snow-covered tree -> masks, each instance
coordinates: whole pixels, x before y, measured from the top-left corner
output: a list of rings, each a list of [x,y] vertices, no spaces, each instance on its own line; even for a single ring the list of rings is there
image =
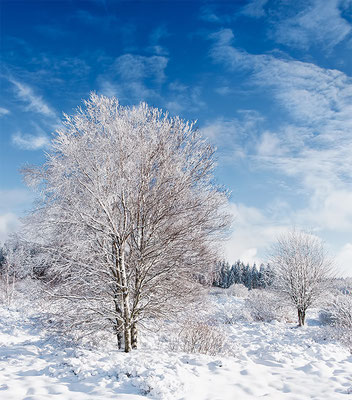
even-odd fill
[[[271,265],[274,267],[275,287],[297,310],[299,327],[305,324],[306,311],[323,295],[329,285],[332,269],[332,263],[328,256],[320,239],[315,236],[301,231],[292,230],[279,238],[272,248],[271,255]]]
[[[16,279],[22,279],[28,277],[37,278],[42,276],[50,261],[48,253],[43,251],[42,247],[25,239],[24,237],[14,233],[4,244],[2,249],[0,249],[0,274],[5,272]]]
[[[177,117],[173,118],[145,104],[130,108],[119,105],[117,99],[92,94],[74,116],[65,116],[64,127],[54,138],[45,164],[39,168],[25,168],[24,173],[29,183],[37,187],[41,194],[41,202],[29,217],[27,225],[39,244],[52,255],[52,262],[47,275],[52,278],[51,290],[54,296],[61,299],[60,307],[65,307],[63,323],[72,328],[91,330],[112,328],[117,335],[118,345],[128,352],[137,346],[137,327],[145,317],[154,317],[167,314],[185,306],[196,293],[197,276],[214,263],[219,238],[226,230],[230,219],[226,213],[227,193],[213,183],[214,150],[199,134],[192,124]]]

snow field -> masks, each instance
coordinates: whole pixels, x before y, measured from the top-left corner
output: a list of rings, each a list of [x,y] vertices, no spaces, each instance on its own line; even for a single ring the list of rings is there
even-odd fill
[[[87,345],[76,345],[49,336],[41,327],[34,314],[22,311],[2,309],[0,320],[0,400],[73,400],[134,399],[185,400],[241,400],[265,398],[272,400],[335,400],[352,398],[352,356],[345,348],[327,338],[325,328],[319,325],[316,311],[308,314],[308,326],[298,330],[295,325],[280,322],[264,323],[250,321],[243,310],[244,299],[227,296],[209,296],[212,303],[211,313],[221,324],[231,346],[228,355],[211,356],[168,351],[164,332],[156,333],[144,332],[141,349],[128,354],[117,351],[112,343],[103,340],[98,348],[91,348]]]

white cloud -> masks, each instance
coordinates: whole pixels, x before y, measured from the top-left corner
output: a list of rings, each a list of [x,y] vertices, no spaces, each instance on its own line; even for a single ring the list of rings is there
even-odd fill
[[[211,3],[201,8],[200,19],[212,23],[223,24],[227,24],[236,21],[239,17],[244,15],[250,17],[255,18],[259,18],[263,17],[267,14],[265,8],[265,7],[269,0],[249,0],[244,6],[240,6],[237,2],[229,2],[227,9],[221,12],[218,6],[222,4]],[[238,10],[238,5],[240,7]]]
[[[142,101],[157,103],[173,114],[178,114],[185,110],[192,111],[196,111],[205,106],[202,96],[202,88],[195,83],[191,86],[187,86],[177,81],[171,82],[167,85],[165,71],[168,62],[168,58],[161,56],[146,56],[129,54],[125,54],[117,58],[105,75],[101,75],[98,79],[100,87],[100,92],[108,96],[116,96],[121,102],[138,103]],[[163,85],[165,85],[165,95],[161,95]]]
[[[234,36],[230,30],[224,29],[211,36],[215,43],[210,53],[214,61],[223,64],[229,72],[241,70],[248,73],[250,85],[256,90],[265,92],[269,98],[274,100],[279,110],[285,112],[289,121],[268,132],[259,126],[247,126],[243,119],[235,118],[227,124],[219,124],[209,127],[214,136],[225,137],[227,132],[239,130],[243,126],[243,135],[232,135],[232,142],[225,140],[235,149],[260,169],[266,168],[291,180],[299,198],[299,191],[304,190],[305,201],[298,207],[293,204],[288,212],[292,223],[320,231],[352,235],[352,213],[350,205],[352,201],[352,78],[339,71],[321,68],[311,63],[303,62],[272,55],[262,55],[250,54],[233,46]],[[247,241],[242,251],[255,248],[255,243],[248,234]],[[273,221],[268,215],[268,226],[273,225]],[[282,222],[282,214],[277,221]]]
[[[287,149],[283,142],[280,140],[276,134],[266,131],[261,135],[260,140],[257,146],[257,152],[258,156],[263,157],[271,157],[274,155],[279,155],[283,154],[287,152]]]
[[[100,86],[100,92],[109,96],[113,95],[118,97],[122,101],[137,103],[141,101],[150,101],[150,99],[160,99],[160,86],[165,82],[165,71],[168,61],[167,57],[157,56],[145,56],[129,54],[124,54],[116,59],[110,68],[107,74],[99,76],[98,79]]]
[[[137,81],[142,80],[147,78],[151,78],[157,82],[163,82],[165,79],[165,75],[164,71],[167,65],[168,61],[167,57],[159,56],[150,56],[150,57],[138,55],[129,54],[125,54],[117,58],[114,65],[116,72],[123,80],[132,81]]]
[[[278,102],[291,113],[294,118],[306,125],[311,124],[329,124],[329,130],[343,130],[347,127],[352,128],[351,110],[352,88],[352,79],[340,71],[321,68],[311,63],[276,58],[272,56],[259,56],[242,53],[242,55],[247,61],[247,63],[252,62],[252,66],[254,73],[254,78],[253,83],[257,85],[272,88],[272,92]]]
[[[223,18],[215,14],[214,7],[213,5],[206,5],[201,8],[200,19],[204,21],[216,23],[222,22],[223,20]]]
[[[227,95],[231,93],[232,91],[230,87],[228,86],[219,86],[219,87],[215,89],[216,93],[220,94],[221,95]]]
[[[293,16],[288,18],[284,18],[280,15],[280,19],[275,28],[274,38],[277,42],[300,48],[308,48],[315,44],[327,48],[332,48],[345,39],[351,33],[351,26],[346,19],[342,17],[340,8],[341,0],[328,0],[324,1],[318,0],[304,2],[304,9],[299,11]],[[292,4],[286,6],[292,10]]]
[[[294,118],[306,124],[329,123],[329,129],[334,131],[339,128],[341,123],[348,123],[348,128],[352,127],[351,111],[352,87],[352,79],[340,71],[321,68],[311,63],[281,58],[263,54],[258,55],[245,52],[233,46],[234,36],[230,29],[224,29],[211,35],[215,43],[211,50],[211,56],[215,62],[224,64],[230,71],[245,70],[251,73],[250,83],[255,86],[269,88],[279,104],[290,112]]]
[[[4,116],[9,114],[10,112],[9,110],[2,107],[0,107],[0,117]]]
[[[11,213],[8,213],[0,215],[0,243],[1,243],[5,242],[9,234],[16,231],[18,228],[20,224],[18,218],[15,214]]]
[[[264,156],[262,147],[258,146],[258,160],[262,165],[277,168],[288,175],[302,178],[307,187],[314,190],[316,183],[319,187],[323,179],[333,187],[340,186],[348,179],[352,179],[352,140],[350,132],[352,131],[352,79],[340,71],[324,69],[313,64],[280,58],[269,55],[255,55],[237,49],[231,44],[234,37],[230,29],[224,29],[212,35],[216,42],[211,51],[211,55],[216,63],[222,63],[231,71],[235,71],[239,68],[247,70],[250,75],[250,82],[252,86],[260,90],[265,90],[268,95],[273,97],[280,108],[289,113],[293,123],[280,126],[276,132],[264,133],[260,141],[268,146],[268,138],[275,139],[276,149],[285,149],[284,154],[280,151]]]
[[[174,114],[178,114],[185,110],[189,112],[194,112],[206,106],[205,102],[201,98],[202,91],[201,87],[196,85],[189,87],[182,85],[178,83],[174,82],[169,85],[170,92],[168,96],[164,101],[166,109]]]
[[[352,202],[352,190],[337,190],[334,188],[328,188],[323,191],[325,192],[317,191],[312,197],[307,208],[302,210],[299,210],[296,217],[298,221],[304,222],[308,225],[335,232],[340,232],[350,234],[352,231],[352,210],[351,206]]]
[[[9,78],[9,81],[14,85],[16,92],[17,97],[21,99],[22,101],[27,103],[26,110],[33,111],[48,117],[55,117],[55,113],[50,107],[43,99],[41,96],[35,94],[31,87],[16,80],[12,78]]]
[[[224,46],[230,46],[235,36],[234,35],[232,30],[228,28],[225,28],[213,33],[209,36],[212,39],[216,41],[216,46],[213,48],[212,55],[216,57],[217,56],[221,56],[221,47]],[[216,61],[226,61],[225,57],[224,59],[218,60]]]
[[[122,95],[122,90],[119,85],[115,83],[108,80],[100,79],[100,92],[106,96],[111,97],[116,97],[119,99],[121,99]]]
[[[271,247],[281,235],[293,229],[301,229],[312,233],[316,237],[320,239],[319,232],[307,228],[307,222],[305,219],[301,225],[292,223],[296,218],[291,209],[291,214],[284,221],[282,217],[276,218],[272,216],[270,210],[261,210],[257,208],[238,203],[230,203],[229,208],[234,218],[233,231],[229,240],[223,244],[225,259],[234,264],[238,260],[251,264],[255,263],[259,264],[268,262]],[[333,258],[334,266],[336,267],[337,275],[348,276],[352,276],[352,243],[347,243],[334,252],[330,249],[330,254]],[[287,204],[281,204],[274,201],[276,209],[282,207],[282,212],[287,206]]]
[[[222,162],[226,161],[231,162],[240,158],[245,158],[251,151],[252,146],[256,139],[260,125],[263,121],[263,117],[254,111],[250,110],[239,110],[237,118],[228,119],[220,118],[211,121],[207,121],[201,130],[203,135],[207,137],[211,142],[218,146],[218,153],[221,154]],[[226,143],[226,147],[222,145]]]
[[[37,150],[41,149],[46,148],[50,145],[50,142],[48,137],[44,135],[24,135],[19,132],[12,136],[12,143],[22,149],[27,150]]]
[[[147,47],[147,51],[162,56],[168,55],[168,50],[164,47],[159,44],[160,40],[169,36],[169,34],[165,26],[164,25],[160,25],[154,30],[153,31],[149,37],[149,41],[150,45]]]
[[[234,225],[233,232],[230,239],[225,244],[225,257],[231,264],[238,260],[251,264],[255,263],[259,264],[267,261],[267,253],[271,245],[277,238],[281,234],[289,229],[289,225],[280,224],[270,219],[260,210],[254,207],[249,207],[243,204],[230,203],[230,210],[234,218]]]
[[[241,12],[244,15],[256,18],[258,18],[262,17],[266,15],[266,13],[264,8],[268,1],[269,0],[252,0],[245,6],[244,6]]]
[[[339,251],[337,254],[335,263],[338,269],[338,270],[342,272],[343,276],[347,276],[352,277],[352,243],[346,243]]]

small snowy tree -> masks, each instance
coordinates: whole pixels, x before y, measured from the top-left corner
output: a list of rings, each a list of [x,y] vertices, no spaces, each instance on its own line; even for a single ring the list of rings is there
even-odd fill
[[[305,324],[306,311],[319,300],[329,286],[332,269],[332,264],[328,257],[326,252],[320,239],[310,234],[304,232],[293,230],[281,236],[273,246],[271,253],[271,264],[274,268],[275,286],[278,292],[282,295],[297,309],[299,327]]]
[[[144,318],[165,315],[185,306],[198,291],[195,287],[199,274],[213,265],[216,255],[217,242],[228,226],[229,218],[225,210],[227,193],[214,184],[212,173],[215,165],[213,148],[203,140],[191,123],[167,115],[144,104],[131,108],[119,106],[117,99],[92,94],[74,116],[64,118],[65,129],[56,134],[45,164],[40,168],[27,168],[24,172],[29,182],[41,190],[41,203],[28,219],[28,226],[42,247],[52,255],[52,264],[47,273],[55,283],[50,289],[65,309],[63,324],[69,327],[90,330],[113,328],[120,347],[123,341],[126,353],[137,346],[137,326]]]
[[[276,290],[292,304],[297,310],[299,327],[304,325],[307,310],[318,301],[331,284],[332,262],[328,257],[321,240],[315,236],[301,231],[292,230],[279,238],[272,248],[271,257],[271,263],[274,268],[275,286]]]

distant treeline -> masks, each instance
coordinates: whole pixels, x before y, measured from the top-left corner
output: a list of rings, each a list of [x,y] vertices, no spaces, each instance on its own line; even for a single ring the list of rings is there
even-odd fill
[[[248,289],[263,288],[270,286],[273,282],[274,274],[269,264],[265,265],[262,263],[258,269],[255,263],[253,266],[247,265],[240,261],[238,261],[231,266],[228,262],[220,261],[216,265],[212,285],[217,287],[228,288],[234,284],[242,284],[248,288]]]

